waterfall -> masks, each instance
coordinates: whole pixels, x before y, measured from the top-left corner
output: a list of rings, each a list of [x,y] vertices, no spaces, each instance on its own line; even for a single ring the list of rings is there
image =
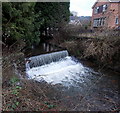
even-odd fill
[[[36,56],[35,56],[28,58],[25,59],[31,62],[27,63],[26,69],[27,68],[28,69],[33,67],[37,67],[42,65],[49,64],[49,63],[58,61],[63,58],[67,56],[68,56],[68,54],[67,50],[62,51],[56,52],[40,55]]]
[[[84,82],[83,78],[84,79],[89,73],[90,75],[90,69],[88,73],[88,69],[81,64],[76,58],[69,56],[67,50],[62,50],[64,51],[55,52],[41,55],[35,56],[28,58],[26,58],[26,74],[29,79],[32,79],[40,82],[41,81],[46,81],[47,83],[58,84],[56,83],[61,83],[65,85],[70,85],[74,84],[74,80],[77,81],[79,78],[79,81],[80,83]]]

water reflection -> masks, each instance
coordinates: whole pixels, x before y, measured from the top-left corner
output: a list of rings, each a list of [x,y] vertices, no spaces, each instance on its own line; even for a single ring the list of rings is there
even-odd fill
[[[60,48],[55,46],[48,43],[41,43],[40,45],[36,46],[32,46],[32,48],[26,49],[25,54],[26,57],[30,57],[38,55],[48,53],[46,52],[50,53],[48,52],[53,52],[62,50],[64,50]]]

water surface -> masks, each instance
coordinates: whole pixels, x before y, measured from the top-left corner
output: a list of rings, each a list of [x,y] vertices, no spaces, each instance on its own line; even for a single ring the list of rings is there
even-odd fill
[[[56,91],[61,92],[58,97],[56,97],[59,102],[60,100],[60,106],[64,106],[65,108],[65,110],[76,111],[117,111],[120,109],[119,86],[118,84],[120,80],[120,78],[119,74],[116,73],[102,72],[95,70],[89,67],[84,65],[79,61],[75,58],[70,56],[67,56],[55,62],[51,62],[51,63],[36,67],[31,68],[31,69],[26,72],[29,79],[33,79],[40,82],[46,82],[56,88]],[[53,95],[51,94],[51,99]]]

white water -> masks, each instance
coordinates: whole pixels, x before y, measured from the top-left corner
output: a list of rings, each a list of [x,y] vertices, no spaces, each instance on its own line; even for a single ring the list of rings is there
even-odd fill
[[[38,67],[34,67],[28,70],[27,69],[27,74],[30,79],[33,79],[39,81],[44,80],[48,83],[56,84],[59,83],[66,82],[64,81],[70,82],[71,80],[76,78],[78,74],[82,76],[83,74],[84,76],[85,71],[85,67],[82,67],[84,66],[80,63],[73,60],[72,57],[67,56],[67,57],[64,58],[59,61],[50,63],[50,64],[43,65]]]
[[[35,56],[34,56],[26,59],[30,60],[29,66],[30,68],[37,67],[42,65],[49,64],[52,62],[54,62],[58,61],[63,58],[67,56],[68,56],[68,52],[65,50],[63,51],[55,52],[41,55]]]

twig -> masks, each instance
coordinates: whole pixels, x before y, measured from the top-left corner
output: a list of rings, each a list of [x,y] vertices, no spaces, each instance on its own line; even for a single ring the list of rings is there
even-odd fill
[[[6,24],[6,27],[8,25],[12,18],[12,16]]]

